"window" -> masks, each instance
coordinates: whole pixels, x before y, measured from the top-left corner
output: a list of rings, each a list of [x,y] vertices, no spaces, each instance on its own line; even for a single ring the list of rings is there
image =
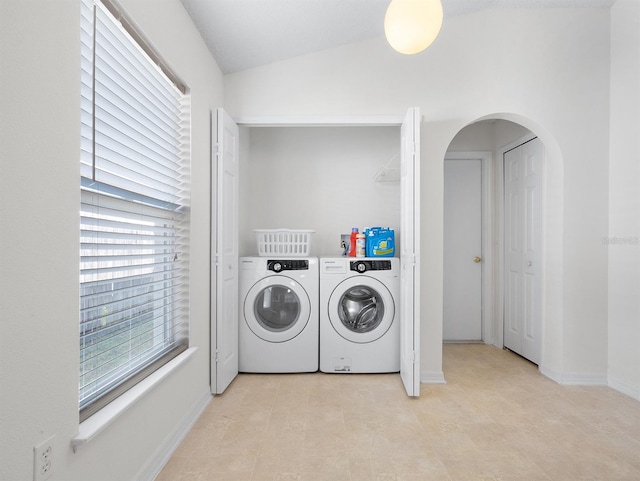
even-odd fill
[[[79,400],[81,421],[85,419],[136,383],[186,349],[188,344],[188,234],[189,98],[185,90],[113,5],[104,1],[83,0],[81,23],[81,156],[80,306],[79,338],[80,344]]]

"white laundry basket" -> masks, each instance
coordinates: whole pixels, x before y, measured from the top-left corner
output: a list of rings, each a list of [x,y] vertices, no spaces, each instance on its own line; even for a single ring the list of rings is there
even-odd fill
[[[258,253],[259,256],[279,256],[306,257],[310,256],[311,238],[315,230],[297,229],[253,229],[256,234]]]

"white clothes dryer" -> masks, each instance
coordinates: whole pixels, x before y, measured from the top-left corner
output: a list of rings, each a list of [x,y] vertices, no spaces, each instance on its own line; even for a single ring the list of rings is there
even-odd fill
[[[320,258],[320,371],[328,373],[375,373],[398,372],[400,368],[400,337],[398,303],[400,286],[398,258],[341,258]]]
[[[239,372],[267,373],[316,372],[319,366],[319,311],[318,307],[319,287],[318,259],[314,257],[297,258],[243,257],[239,260],[239,368]]]

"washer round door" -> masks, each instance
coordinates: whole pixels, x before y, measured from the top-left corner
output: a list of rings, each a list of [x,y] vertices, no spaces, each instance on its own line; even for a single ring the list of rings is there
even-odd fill
[[[286,276],[270,276],[259,281],[251,287],[244,300],[244,319],[251,331],[257,336],[265,341],[277,343],[289,341],[301,333],[309,322],[311,310],[310,300],[308,294],[298,282]]]
[[[355,276],[347,279],[340,283],[333,291],[329,299],[328,308],[329,319],[335,331],[346,340],[356,343],[367,343],[375,341],[384,335],[392,325],[395,315],[395,306],[393,297],[387,287],[377,279],[367,276]]]

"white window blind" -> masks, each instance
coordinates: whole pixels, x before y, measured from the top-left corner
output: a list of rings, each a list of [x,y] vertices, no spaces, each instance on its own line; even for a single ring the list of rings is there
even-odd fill
[[[89,416],[185,349],[188,344],[188,272],[189,112],[188,97],[149,49],[112,4],[83,0],[81,26],[81,128],[80,339],[79,403],[81,420]]]

